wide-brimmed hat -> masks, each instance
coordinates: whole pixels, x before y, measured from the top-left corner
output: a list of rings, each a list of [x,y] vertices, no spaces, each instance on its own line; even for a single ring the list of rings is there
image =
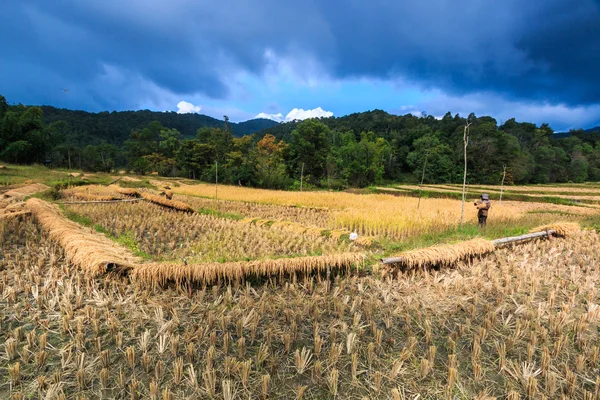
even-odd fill
[[[482,194],[481,198],[484,200],[489,200],[489,195],[487,194]]]

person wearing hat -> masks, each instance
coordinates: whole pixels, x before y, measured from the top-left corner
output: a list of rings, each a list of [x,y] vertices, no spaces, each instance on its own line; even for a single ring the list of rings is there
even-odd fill
[[[482,194],[480,200],[474,203],[478,211],[478,220],[480,228],[485,228],[488,215],[488,212],[491,207],[491,203],[489,199],[489,194]]]

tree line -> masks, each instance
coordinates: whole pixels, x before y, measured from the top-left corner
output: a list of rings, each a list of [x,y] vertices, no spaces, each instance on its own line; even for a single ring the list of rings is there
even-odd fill
[[[61,120],[45,123],[42,108],[10,105],[0,95],[0,159],[12,163],[45,163],[52,166],[106,172],[123,168],[138,174],[158,173],[163,176],[177,176],[214,182],[218,173],[218,182],[268,188],[295,189],[301,185],[330,188],[361,187],[388,182],[418,182],[422,177],[426,183],[462,183],[464,126],[469,122],[468,169],[468,183],[499,184],[505,168],[507,184],[600,181],[600,134],[596,132],[572,131],[567,135],[558,135],[546,124],[521,123],[511,119],[500,124],[492,117],[463,116],[447,113],[441,120],[430,116],[395,116],[379,110],[354,114],[345,117],[314,119],[280,124],[253,134],[236,137],[227,118],[218,125],[198,128],[194,136],[184,135],[176,128],[154,121],[132,131],[122,142],[105,140],[81,143],[80,132],[74,132],[70,123]]]

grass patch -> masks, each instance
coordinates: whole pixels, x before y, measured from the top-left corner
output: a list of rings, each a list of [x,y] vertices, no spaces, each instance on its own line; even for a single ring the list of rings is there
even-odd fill
[[[553,215],[572,216],[582,216],[582,214],[574,213],[565,211],[551,210],[535,210],[533,211],[528,211],[527,214],[549,214]]]
[[[133,233],[128,231],[117,236],[108,231],[99,224],[94,224],[92,220],[89,218],[80,214],[67,209],[63,206],[59,205],[67,218],[83,226],[92,228],[97,232],[103,234],[117,243],[127,248],[137,256],[145,260],[153,260],[152,256],[142,251],[134,240]]]
[[[245,218],[243,215],[235,213],[230,213],[221,211],[214,209],[204,208],[200,208],[196,210],[200,214],[214,216],[220,218],[235,220],[240,220]]]
[[[46,184],[52,187],[56,185],[65,183],[73,186],[91,184],[106,184],[113,180],[109,174],[103,173],[90,173],[77,170],[57,169],[53,169],[40,165],[20,165],[4,164],[7,168],[0,171],[0,185],[7,185],[22,184],[30,180],[37,182]],[[68,178],[70,172],[82,174],[86,174],[87,181],[81,180],[80,176]]]
[[[149,181],[150,180],[144,179],[146,180],[134,181],[125,181],[121,180],[116,183],[121,187],[126,188],[142,188],[153,189],[157,189],[156,186],[152,185]]]

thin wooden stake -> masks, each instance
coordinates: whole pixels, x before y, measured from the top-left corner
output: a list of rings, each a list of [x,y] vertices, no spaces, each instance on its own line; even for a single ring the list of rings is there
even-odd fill
[[[464,221],[464,212],[466,192],[466,188],[467,166],[467,148],[469,140],[469,128],[472,122],[469,122],[465,125],[464,130],[463,140],[464,146],[464,174],[463,178],[462,199],[462,207],[460,225],[462,229]]]
[[[215,200],[218,201],[218,161],[216,161],[216,178],[215,183],[216,181],[215,192]]]
[[[304,162],[302,163],[301,174],[300,191],[303,191],[303,176],[304,166]]]
[[[503,165],[503,176],[501,186],[500,200],[499,201],[500,205],[502,204],[503,190],[506,174],[507,165]]]
[[[426,152],[425,159],[422,173],[422,177],[419,188],[419,197],[417,210],[418,208],[419,210],[420,206],[422,192],[422,188],[424,180],[425,172],[429,151],[429,150]]]

